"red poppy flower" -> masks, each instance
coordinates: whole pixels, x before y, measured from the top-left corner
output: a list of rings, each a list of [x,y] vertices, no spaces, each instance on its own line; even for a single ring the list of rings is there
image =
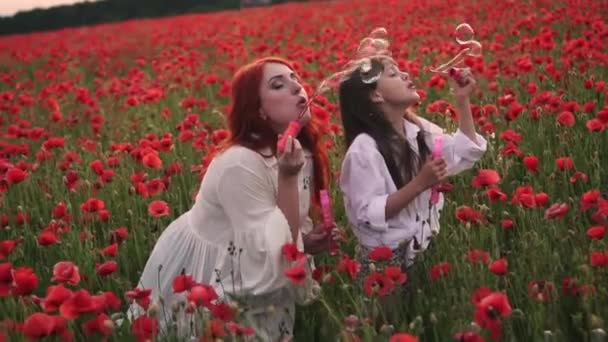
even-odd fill
[[[282,254],[285,258],[286,260],[291,261],[296,261],[305,256],[304,252],[299,251],[296,244],[294,243],[287,243],[289,244],[284,244],[282,248]]]
[[[473,187],[477,188],[491,186],[495,185],[499,182],[501,178],[497,171],[490,169],[482,169],[478,171],[478,175],[473,178],[471,184]]]
[[[511,315],[512,309],[507,297],[503,292],[492,292],[479,301],[475,315],[475,322],[483,328],[490,330],[492,338],[496,340],[501,336],[502,324],[501,319]]]
[[[389,340],[389,342],[419,342],[419,341],[418,337],[405,333],[399,333],[392,335]]]
[[[187,274],[183,274],[176,276],[173,281],[172,286],[174,293],[179,293],[190,290],[190,288],[196,284],[192,278],[191,275]]]
[[[154,340],[154,338],[160,331],[158,324],[158,319],[146,316],[140,316],[136,318],[131,326],[131,332],[138,342],[142,342],[147,341]]]
[[[535,156],[527,156],[523,158],[523,162],[528,171],[534,173],[538,171],[538,158]]]
[[[115,272],[116,271],[118,266],[116,261],[112,260],[110,260],[100,264],[96,264],[96,270],[98,275],[102,277],[105,277]]]
[[[125,293],[125,296],[127,299],[135,301],[138,304],[144,309],[147,310],[149,305],[151,301],[151,289],[145,289],[135,288]]]
[[[381,245],[376,247],[371,251],[369,252],[368,256],[370,260],[381,262],[387,262],[391,260],[393,255],[392,251],[389,247]]]
[[[434,281],[439,279],[448,275],[451,269],[451,265],[447,262],[440,262],[432,267],[430,271],[430,279]]]
[[[306,259],[301,257],[300,261],[298,261],[296,265],[285,270],[285,274],[292,282],[296,284],[300,284],[303,283],[306,277],[306,272],[305,265]]]
[[[506,259],[502,258],[497,260],[496,260],[489,265],[489,270],[493,273],[500,276],[505,275],[508,273],[507,266],[508,264]]]
[[[13,270],[12,275],[13,280],[12,289],[13,293],[18,296],[27,295],[31,294],[35,290],[37,286],[39,281],[38,276],[34,273],[33,269],[26,267],[20,267]]]
[[[401,267],[395,266],[387,266],[384,271],[384,274],[390,278],[393,282],[400,285],[405,283],[407,280],[407,274],[403,273]]]
[[[564,217],[567,213],[569,211],[569,207],[568,204],[564,203],[556,203],[551,206],[545,211],[545,218],[548,219],[560,219]]]
[[[168,216],[170,212],[169,206],[168,205],[165,201],[159,200],[155,200],[149,204],[148,209],[149,214],[154,217],[159,217]]]
[[[606,227],[602,226],[592,226],[594,227],[590,227],[587,231],[587,236],[592,239],[603,239],[606,234]]]
[[[394,283],[392,279],[386,275],[378,272],[372,272],[365,278],[363,286],[366,295],[371,297],[377,295],[381,297],[385,296],[391,292],[394,287]]]
[[[202,306],[200,305],[208,306],[210,303],[218,298],[218,296],[213,288],[209,285],[197,284],[190,288],[187,298],[188,302],[193,303],[197,306]]]
[[[78,267],[72,262],[68,261],[63,261],[55,264],[53,268],[53,276],[50,281],[59,282],[66,282],[72,285],[77,285],[80,281],[80,276]]]

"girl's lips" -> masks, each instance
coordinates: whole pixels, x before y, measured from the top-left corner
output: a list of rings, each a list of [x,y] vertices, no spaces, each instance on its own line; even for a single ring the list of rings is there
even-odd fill
[[[301,96],[297,103],[297,107],[302,109],[306,107],[307,99],[305,97]]]

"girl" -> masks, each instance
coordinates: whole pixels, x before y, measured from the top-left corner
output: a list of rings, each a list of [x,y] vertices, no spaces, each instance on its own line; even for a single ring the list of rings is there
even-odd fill
[[[309,253],[318,253],[327,249],[331,238],[321,225],[315,229],[308,215],[311,202],[318,203],[319,190],[325,188],[328,182],[328,160],[315,122],[311,120],[311,113],[307,109],[301,122],[307,123],[297,137],[288,137],[285,152],[277,154],[277,137],[306,107],[307,95],[289,63],[279,58],[264,58],[243,67],[235,74],[232,85],[232,108],[228,118],[230,137],[225,148],[209,165],[192,208],[172,222],[159,238],[146,264],[139,284],[140,288],[152,290],[152,300],[160,306],[159,321],[162,331],[169,325],[177,328],[179,335],[196,335],[191,329],[192,316],[176,309],[184,299],[184,294],[175,294],[172,286],[174,279],[181,274],[189,274],[194,282],[211,285],[220,298],[240,298],[246,301],[245,324],[254,328],[258,337],[265,341],[279,341],[291,336],[294,322],[295,304],[298,293],[284,273],[288,265],[281,252],[284,244],[296,242],[299,250]],[[144,313],[137,304],[133,304],[129,313],[131,319]]]
[[[486,150],[486,140],[476,133],[468,99],[476,83],[468,70],[464,70],[462,76],[469,84],[455,89],[456,105],[459,116],[459,130],[454,134],[446,134],[436,125],[412,113],[409,108],[420,100],[410,76],[400,70],[385,48],[379,53],[369,50],[374,44],[367,47],[365,63],[359,63],[339,85],[339,100],[347,150],[342,164],[340,186],[344,196],[346,214],[360,245],[362,269],[362,278],[368,271],[368,252],[379,246],[387,246],[393,250],[393,264],[401,265],[404,270],[412,264],[416,254],[427,249],[433,235],[439,232],[439,212],[444,204],[442,195],[436,205],[430,205],[431,187],[448,177],[470,168],[480,159]],[[438,135],[443,138],[442,158],[431,160],[429,151]]]

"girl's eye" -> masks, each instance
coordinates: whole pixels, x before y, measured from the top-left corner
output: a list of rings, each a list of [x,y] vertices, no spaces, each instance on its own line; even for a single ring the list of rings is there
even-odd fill
[[[279,89],[283,87],[283,84],[281,83],[274,83],[273,85],[272,83],[272,88],[275,89]]]

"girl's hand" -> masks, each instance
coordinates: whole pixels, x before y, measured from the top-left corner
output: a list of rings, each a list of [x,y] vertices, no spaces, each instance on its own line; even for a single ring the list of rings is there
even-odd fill
[[[447,178],[447,164],[443,158],[432,159],[428,158],[425,162],[417,176],[417,180],[422,187],[425,190],[439,183]]]
[[[454,89],[454,94],[457,100],[465,100],[469,98],[476,86],[476,81],[471,72],[470,68],[457,69],[458,74],[456,77],[458,81],[455,81],[451,76],[449,79],[452,89]]]

